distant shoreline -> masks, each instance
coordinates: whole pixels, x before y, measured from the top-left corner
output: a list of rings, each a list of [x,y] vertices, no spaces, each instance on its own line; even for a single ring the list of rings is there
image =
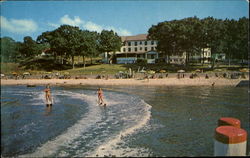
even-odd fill
[[[148,79],[150,80],[145,79],[141,80],[142,79],[107,79],[109,80],[103,79],[27,79],[19,80],[11,79],[5,80],[7,79],[1,79],[1,85],[44,85],[48,84],[55,85],[80,85],[101,86],[110,86],[114,85],[127,86],[141,86],[139,85],[146,86],[212,86],[213,82],[215,86],[235,86],[241,82],[239,81],[248,81],[248,77],[247,79],[235,79],[217,78],[213,77],[208,79],[202,78],[196,78],[192,79],[188,78],[183,78],[179,79],[175,78],[153,79]]]

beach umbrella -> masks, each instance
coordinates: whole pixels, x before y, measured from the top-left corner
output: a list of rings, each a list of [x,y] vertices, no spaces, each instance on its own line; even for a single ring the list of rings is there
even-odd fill
[[[200,72],[201,70],[200,69],[196,69],[195,72]]]
[[[155,71],[151,70],[146,73],[150,74],[155,74]]]
[[[245,68],[241,69],[240,68],[240,72],[249,72],[249,69]]]
[[[221,69],[215,69],[215,71],[217,71],[221,72],[223,70]]]
[[[145,73],[146,71],[145,70],[141,70],[140,73]]]
[[[12,72],[12,75],[17,75],[17,73],[16,72]]]
[[[166,70],[160,70],[160,73],[166,73]]]
[[[30,75],[30,73],[28,72],[24,72],[23,75]]]
[[[179,70],[176,72],[180,73],[184,73],[186,71],[184,70]]]

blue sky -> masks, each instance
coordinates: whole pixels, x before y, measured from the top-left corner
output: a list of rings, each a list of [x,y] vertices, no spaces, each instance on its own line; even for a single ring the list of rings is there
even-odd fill
[[[168,0],[148,1],[150,0],[132,1],[90,1],[84,0],[86,1],[6,1],[0,2],[1,6],[1,37],[8,36],[17,41],[23,41],[23,37],[30,36],[35,40],[42,32],[51,31],[63,24],[67,24],[80,27],[82,29],[99,32],[104,29],[116,31],[119,35],[134,35],[144,33],[146,33],[151,26],[163,21],[167,21],[175,19],[184,19],[182,18],[197,16],[198,18],[202,18],[210,16],[220,19],[238,19],[242,17],[249,17],[249,9],[247,0]]]

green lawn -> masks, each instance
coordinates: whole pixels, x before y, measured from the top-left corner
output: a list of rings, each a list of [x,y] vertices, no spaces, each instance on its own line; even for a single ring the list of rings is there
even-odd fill
[[[62,74],[64,72],[69,72],[70,74],[81,75],[98,74],[114,74],[120,71],[126,71],[127,69],[123,65],[119,65],[113,64],[112,65],[106,64],[101,64],[99,65],[94,65],[83,68],[82,66],[82,68],[78,68],[62,71],[61,70]]]
[[[16,63],[1,63],[1,73],[6,74],[11,74],[9,73],[15,72],[20,73],[24,71],[22,70],[18,67],[20,65]]]
[[[167,73],[176,73],[178,70],[183,69],[187,72],[195,72],[196,69],[203,69],[205,73],[216,72],[237,71],[242,68],[241,66],[237,65],[231,65],[229,68],[228,65],[220,65],[216,66],[214,70],[211,70],[207,64],[203,65],[194,65],[186,67],[182,66],[175,65],[159,64],[146,64],[142,65],[136,64],[111,64],[113,65],[107,64],[97,64],[93,65],[89,65],[84,68],[85,67],[77,67],[74,69],[69,69],[61,71],[55,70],[51,71],[54,72],[58,72],[62,74],[66,72],[68,72],[72,75],[88,75],[92,74],[95,75],[100,74],[104,74],[102,75],[108,74],[112,75],[117,73],[120,71],[128,71],[130,67],[133,71],[137,72],[138,68],[141,70],[144,66],[144,70],[148,71],[149,70],[153,70],[157,72],[161,70],[166,70]],[[12,63],[1,63],[1,73],[7,74],[11,74],[13,72],[17,72],[18,74],[22,74],[22,73],[27,71],[33,74],[44,74],[45,72],[46,71],[30,70],[25,70],[20,67],[18,67],[18,64]]]

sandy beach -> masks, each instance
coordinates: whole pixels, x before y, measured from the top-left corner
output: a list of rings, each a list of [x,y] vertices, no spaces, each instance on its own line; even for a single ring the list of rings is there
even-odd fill
[[[234,86],[238,85],[241,81],[248,81],[248,79],[238,79],[216,78],[211,78],[207,79],[203,78],[196,78],[192,79],[188,78],[183,78],[179,79],[175,78],[165,78],[163,79],[148,79],[150,80],[144,79],[107,79],[55,79],[27,79],[19,80],[11,79],[5,80],[7,79],[1,79],[1,85],[43,85],[47,84],[56,85],[88,85],[97,86],[118,85],[122,85],[141,86],[139,85],[146,86],[212,86],[213,83],[215,83],[214,86]]]

